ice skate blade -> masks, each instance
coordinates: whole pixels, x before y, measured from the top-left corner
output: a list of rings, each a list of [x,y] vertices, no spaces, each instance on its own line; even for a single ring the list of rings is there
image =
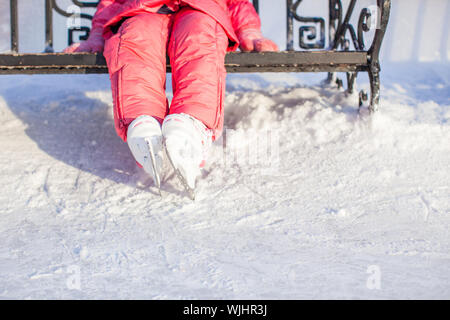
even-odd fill
[[[156,161],[154,152],[153,147],[151,143],[148,139],[145,139],[145,141],[148,147],[152,168],[154,175],[154,181],[157,188],[158,188],[158,192],[161,197],[162,197],[161,188],[161,182],[160,177],[157,171],[156,166]],[[149,160],[145,157],[144,159],[147,161]]]
[[[181,173],[179,169],[175,167],[175,166],[171,158],[166,146],[165,140],[163,140],[163,143],[166,154],[169,161],[169,162],[174,170],[176,175],[183,186],[185,190],[188,194],[189,198],[193,201],[195,201],[195,191],[194,189],[190,187],[185,178]]]

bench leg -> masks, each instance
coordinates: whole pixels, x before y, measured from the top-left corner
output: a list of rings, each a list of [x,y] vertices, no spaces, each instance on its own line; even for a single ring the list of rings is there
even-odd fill
[[[380,98],[380,72],[377,70],[372,70],[374,69],[368,71],[369,75],[371,91],[370,104],[369,109],[370,113],[372,113],[378,111]]]
[[[354,91],[355,83],[357,76],[357,72],[347,72],[347,93],[350,95],[352,95]]]
[[[343,87],[343,83],[342,79],[339,78],[335,72],[329,72],[327,78],[323,83],[324,83],[328,85],[336,85],[338,89],[341,89]]]
[[[333,72],[329,72],[327,76],[327,78],[324,83],[329,84],[335,83],[337,78],[336,75],[337,74]]]

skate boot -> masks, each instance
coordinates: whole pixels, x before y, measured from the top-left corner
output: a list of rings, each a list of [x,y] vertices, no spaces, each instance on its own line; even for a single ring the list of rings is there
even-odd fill
[[[207,154],[212,143],[212,130],[208,128],[200,121],[186,114],[171,114],[166,117],[163,123],[162,128],[163,138],[167,156],[178,177],[189,194],[190,198],[194,200],[195,196],[195,189],[196,179],[201,173],[201,169],[204,165]]]
[[[163,147],[161,125],[155,118],[147,115],[142,115],[135,119],[129,126],[127,132],[127,143],[136,161],[153,179],[154,183],[158,189],[161,195],[161,179],[160,179],[163,161]]]

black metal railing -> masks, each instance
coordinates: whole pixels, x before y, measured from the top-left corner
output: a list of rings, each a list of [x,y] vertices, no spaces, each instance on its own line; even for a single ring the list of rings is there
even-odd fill
[[[10,0],[10,27],[11,51],[17,53],[19,48],[18,41],[18,7],[17,0]]]
[[[329,4],[328,25],[328,38],[329,44],[328,49],[334,50],[338,49],[347,50],[353,45],[353,49],[357,51],[365,51],[364,33],[369,31],[374,18],[372,11],[365,7],[361,12],[356,29],[349,21],[353,14],[357,0],[350,0],[350,4],[345,12],[341,0],[328,0]],[[300,22],[298,44],[300,48],[305,50],[318,49],[326,49],[326,23],[324,17],[304,17],[299,12],[305,0],[287,0],[287,26],[286,51],[294,51],[294,21]],[[53,52],[53,16],[54,12],[68,18],[92,20],[93,16],[85,13],[81,13],[82,8],[95,8],[100,1],[90,0],[92,1],[71,0],[73,4],[80,9],[79,13],[65,11],[58,5],[57,0],[45,0],[45,43],[44,52]],[[18,0],[10,0],[11,30],[11,49],[14,53],[19,51],[18,8]],[[76,41],[86,40],[89,35],[90,26],[73,26],[68,28],[68,46]],[[379,11],[378,16],[389,16],[390,0],[374,0]],[[371,47],[372,51],[379,51],[377,38],[383,35],[377,34]],[[259,0],[252,0],[254,6],[259,13]],[[75,33],[83,33],[76,40]],[[385,25],[380,25],[378,29],[385,30]],[[386,20],[386,19],[381,19],[381,24]]]
[[[68,18],[76,19],[76,18],[92,20],[94,16],[84,13],[76,13],[65,11],[58,5],[56,0],[45,0],[45,47],[44,52],[54,52],[53,47],[53,11],[55,11],[59,14]],[[11,32],[11,51],[17,53],[19,50],[19,46],[18,5],[18,0],[10,0],[10,18],[11,24],[10,28]],[[81,26],[77,27],[72,27],[68,28],[68,46],[74,42],[74,32],[84,32],[84,35],[80,36],[77,40],[86,40],[89,35],[90,27],[86,26]],[[77,0],[71,0],[74,5],[80,8],[95,8],[99,4],[100,0],[85,1]],[[259,12],[259,0],[252,0],[255,9]]]
[[[390,15],[390,0],[379,0],[373,1],[376,12],[374,12],[368,8],[363,8],[359,16],[357,28],[354,27],[350,20],[355,10],[357,0],[351,0],[346,10],[346,12],[341,0],[329,0],[329,21],[328,30],[329,50],[336,50],[340,47],[343,50],[349,50],[352,44],[355,51],[364,51],[366,47],[365,42],[364,33],[371,31],[375,25],[377,29],[385,30],[387,26],[387,19],[382,18]],[[294,20],[304,24],[299,29],[299,47],[306,50],[317,49],[326,49],[325,17],[306,17],[302,16],[298,13],[304,0],[287,0],[287,50],[290,51],[294,50]],[[375,38],[382,36],[379,33]],[[374,13],[378,16],[373,17]],[[319,31],[317,25],[320,25]]]

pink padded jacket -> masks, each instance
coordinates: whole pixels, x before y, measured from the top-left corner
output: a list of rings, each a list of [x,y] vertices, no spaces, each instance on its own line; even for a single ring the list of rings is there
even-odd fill
[[[187,5],[206,14],[218,22],[223,28],[229,39],[229,44],[228,51],[235,51],[239,45],[238,37],[239,33],[246,29],[260,29],[261,25],[260,19],[253,6],[248,0],[101,0],[98,6],[92,23],[93,31],[103,29],[103,35],[106,40],[113,35],[111,28],[118,23],[125,17],[135,16],[140,13],[147,12],[158,12],[164,5],[170,10],[177,11],[180,6]]]

